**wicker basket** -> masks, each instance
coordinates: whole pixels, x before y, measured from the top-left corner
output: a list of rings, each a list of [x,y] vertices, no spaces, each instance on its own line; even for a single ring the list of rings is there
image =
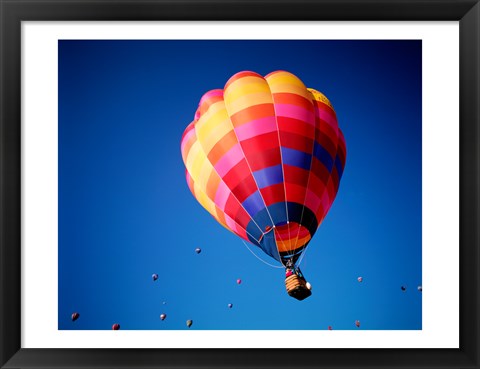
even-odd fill
[[[286,289],[289,295],[299,300],[302,300],[311,295],[311,291],[306,287],[306,282],[304,278],[302,278],[295,274],[293,274],[285,279]]]

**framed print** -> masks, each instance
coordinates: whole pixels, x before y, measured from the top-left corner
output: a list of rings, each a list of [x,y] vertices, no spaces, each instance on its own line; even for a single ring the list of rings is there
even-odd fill
[[[423,367],[478,368],[478,176],[479,6],[477,1],[311,2],[146,2],[2,1],[1,206],[1,260],[0,361],[2,367],[309,367]]]

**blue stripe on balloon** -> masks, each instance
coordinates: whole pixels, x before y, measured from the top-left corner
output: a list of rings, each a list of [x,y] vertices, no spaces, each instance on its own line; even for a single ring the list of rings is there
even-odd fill
[[[246,229],[248,238],[252,243],[256,244],[261,247],[263,251],[275,259],[280,261],[277,249],[273,249],[270,242],[267,246],[265,243],[264,236],[262,237],[263,233],[267,226],[271,226],[271,222],[266,209],[264,209],[255,215],[255,221],[251,220],[248,224]],[[261,239],[260,243],[256,240],[260,240]]]
[[[258,212],[254,215],[250,221],[247,226],[247,232],[248,232],[252,234],[259,234],[259,236],[264,232],[267,226],[272,226],[272,222],[269,216],[266,208],[264,208]],[[261,231],[257,231],[259,227]]]
[[[248,214],[252,217],[253,217],[261,210],[265,208],[265,204],[263,200],[259,191],[256,191],[248,197],[243,201],[242,205]]]
[[[307,153],[297,150],[285,147],[281,147],[282,159],[284,164],[302,168],[306,170],[310,170],[311,164],[311,155]]]
[[[316,142],[315,141],[314,150],[314,156],[326,167],[329,172],[331,172],[334,164],[333,159],[325,148]]]
[[[249,227],[254,223],[258,225],[263,232],[267,226],[272,226],[271,218],[273,222],[276,226],[284,224],[288,221],[293,221],[301,224],[308,229],[311,235],[315,234],[318,224],[315,215],[312,210],[300,204],[292,202],[278,202],[263,209],[253,216],[247,227],[247,231],[250,232],[248,227]],[[288,220],[286,216],[285,205],[288,209]]]
[[[273,204],[266,208],[262,201],[262,206],[261,210],[254,214],[249,213],[256,224],[260,227],[263,232],[267,226],[277,225],[281,223],[285,223],[287,222],[285,202],[281,202]],[[249,226],[254,222],[250,221]],[[273,219],[273,224],[271,223]]]
[[[281,202],[279,203],[273,204],[268,207],[268,211],[272,219],[274,224],[277,225],[286,224],[288,220],[287,217],[285,202]]]
[[[286,259],[286,256],[279,257],[274,236],[272,231],[265,233],[260,242],[257,242],[265,231],[267,226],[273,226],[270,217],[273,219],[275,225],[285,224],[287,221],[285,213],[285,204],[288,208],[289,220],[301,224],[308,229],[312,238],[316,231],[318,226],[315,215],[311,210],[298,203],[288,202],[280,202],[268,206],[268,211],[265,207],[254,216],[247,226],[247,234],[252,243],[259,245],[265,253],[277,260]],[[294,258],[295,260],[298,256],[297,254]]]
[[[281,165],[276,165],[259,170],[252,173],[259,188],[264,188],[272,185],[279,184],[283,182],[283,174]]]
[[[281,261],[281,260],[277,247],[275,237],[275,233],[273,229],[272,230],[265,234],[262,240],[261,241],[260,246],[265,253],[269,255],[275,259],[279,261]]]

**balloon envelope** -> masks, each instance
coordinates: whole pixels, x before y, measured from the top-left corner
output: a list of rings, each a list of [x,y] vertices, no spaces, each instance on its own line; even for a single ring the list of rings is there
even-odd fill
[[[80,314],[78,312],[74,312],[71,316],[71,320],[74,321],[75,321],[79,318]]]
[[[186,323],[187,327],[190,328],[192,326],[193,322],[192,320],[187,320]]]
[[[162,320],[166,320],[164,319],[168,316],[167,315],[163,313],[160,315],[160,319]]]
[[[259,247],[268,255],[284,264],[291,260],[296,261],[311,239],[322,222],[336,197],[346,160],[346,146],[343,134],[338,126],[336,114],[329,100],[321,93],[305,86],[299,78],[287,71],[275,71],[264,77],[254,72],[244,71],[236,74],[229,79],[223,89],[211,90],[203,95],[193,120],[184,131],[181,142],[181,151],[186,170],[186,181],[194,197],[220,224],[243,239]]]
[[[230,308],[234,307],[233,306],[233,304],[229,303],[228,306]]]
[[[359,277],[357,278],[358,282],[362,282],[363,280],[363,278],[361,277]]]
[[[237,284],[241,284],[242,282],[242,280],[241,279],[237,279],[236,283],[237,281]]]
[[[152,274],[152,280],[155,281],[158,279],[158,274]]]
[[[112,330],[118,330],[120,329],[120,325],[117,323],[116,323],[112,325]]]
[[[422,286],[419,286],[417,287],[418,291],[422,292]]]
[[[200,248],[196,248],[195,251],[197,254],[201,253],[202,250]]]
[[[361,321],[357,320],[355,322],[356,327],[360,327],[360,322]]]

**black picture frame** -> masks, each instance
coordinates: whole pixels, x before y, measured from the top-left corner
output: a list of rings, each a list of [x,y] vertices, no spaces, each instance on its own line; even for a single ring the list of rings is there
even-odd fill
[[[0,102],[0,235],[0,368],[115,368],[198,368],[314,368],[365,368],[369,367],[394,368],[480,368],[479,270],[479,192],[480,38],[480,6],[478,0],[261,0],[257,1],[241,0],[176,0],[126,0],[122,1],[96,0],[0,0],[1,37]],[[75,21],[79,20],[103,21],[133,20],[138,21],[163,20],[261,20],[265,21],[278,20],[298,21],[319,20],[358,20],[379,21],[410,20],[433,21],[459,21],[460,27],[460,280],[460,349],[114,349],[21,349],[21,94],[21,21]]]

